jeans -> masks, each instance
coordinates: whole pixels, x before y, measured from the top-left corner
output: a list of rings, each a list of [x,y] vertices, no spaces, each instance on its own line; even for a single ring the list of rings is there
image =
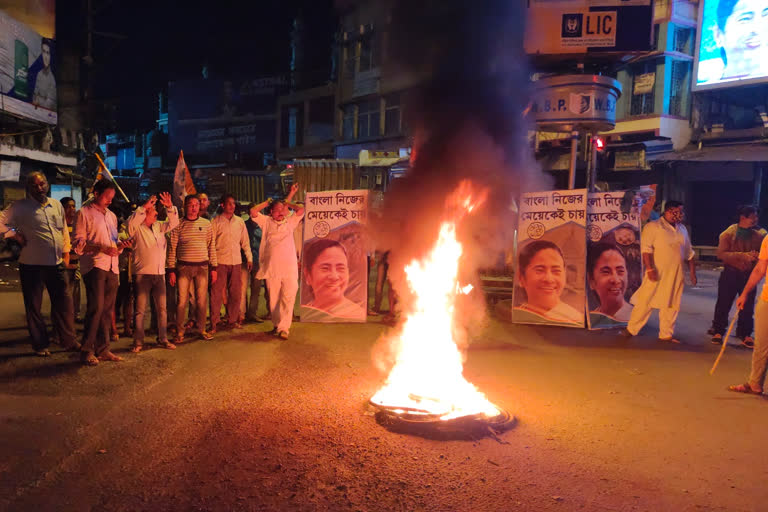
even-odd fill
[[[73,302],[73,313],[75,318],[80,317],[81,289],[81,282],[82,278],[80,272],[79,266],[75,269],[67,269],[66,271],[68,279],[68,286]]]
[[[176,324],[177,295],[177,289],[171,286],[169,282],[169,275],[170,269],[166,269],[165,281],[166,285],[166,301],[168,317],[167,324]],[[153,316],[153,320],[158,317]]]
[[[207,313],[208,275],[208,266],[207,265],[180,265],[177,269],[178,298],[176,315],[178,332],[183,334],[185,314],[189,301],[190,290],[194,290],[196,307],[195,308],[195,316],[198,328],[201,332],[205,330]]]
[[[119,276],[111,271],[105,271],[97,268],[93,268],[83,276],[87,298],[87,306],[84,327],[84,336],[81,350],[83,354],[94,354],[98,356],[109,351],[110,341],[110,330],[117,292]]]
[[[217,281],[212,285],[211,296],[211,314],[210,312],[211,325],[215,326],[219,321],[224,292],[227,294],[227,318],[229,323],[233,324],[239,321],[240,312],[241,290],[241,265],[237,265],[219,265],[217,268]]]
[[[751,271],[741,271],[735,268],[726,266],[721,273],[718,283],[718,294],[713,317],[712,328],[715,334],[724,335],[728,326],[728,316],[734,300],[741,292],[747,283]],[[736,336],[741,339],[752,335],[754,324],[754,313],[756,288],[746,298],[744,309],[738,312],[738,317],[736,329]]]
[[[43,294],[43,289],[47,288],[51,303],[51,312],[53,327],[63,347],[70,348],[76,345],[75,337],[74,318],[72,298],[69,292],[66,272],[63,265],[31,265],[19,264],[20,278],[26,315],[27,325],[32,341],[32,346],[36,351],[46,349],[50,343],[45,322],[41,310]]]
[[[134,278],[135,309],[134,318],[134,346],[142,346],[144,339],[145,324],[144,317],[148,301],[151,293],[155,308],[154,310],[157,319],[158,339],[161,341],[167,341],[167,324],[165,275],[138,274]]]
[[[120,317],[120,311],[122,308],[122,316],[124,323],[124,330],[129,333],[132,329],[132,323],[134,315],[134,300],[133,283],[130,279],[128,271],[121,271],[120,275],[115,307],[115,313],[116,317]]]

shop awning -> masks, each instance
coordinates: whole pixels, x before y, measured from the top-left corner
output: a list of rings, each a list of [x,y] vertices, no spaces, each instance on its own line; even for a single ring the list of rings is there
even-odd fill
[[[77,158],[64,155],[35,149],[31,149],[14,145],[0,144],[0,156],[7,156],[25,158],[32,160],[65,166],[75,167],[77,164]]]
[[[661,152],[656,154],[647,154],[645,158],[649,161],[704,161],[727,162],[768,162],[768,144],[760,142],[758,143],[749,143],[733,144],[713,146],[705,146],[699,149],[693,146],[680,151]]]

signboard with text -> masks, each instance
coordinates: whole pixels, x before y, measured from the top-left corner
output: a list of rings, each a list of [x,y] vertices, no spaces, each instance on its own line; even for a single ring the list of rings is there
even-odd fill
[[[304,236],[301,260],[300,317],[302,322],[336,323],[343,322],[365,322],[367,317],[368,289],[368,277],[367,254],[364,229],[366,221],[368,204],[368,190],[340,190],[342,191],[307,192],[305,202]]]
[[[182,149],[187,156],[205,155],[213,159],[231,160],[243,154],[256,155],[275,152],[276,113],[277,97],[285,90],[285,80],[281,77],[269,77],[255,80],[227,81],[210,79],[174,82],[169,84],[169,152],[176,155]]]
[[[519,204],[518,253],[515,275],[512,321],[517,323],[555,325],[571,327],[585,327],[585,305],[586,217],[587,193],[585,189],[528,193],[523,194]]]
[[[653,13],[652,0],[528,0],[525,40],[525,51],[530,54],[573,54],[615,52],[641,52],[650,50],[653,21]]]

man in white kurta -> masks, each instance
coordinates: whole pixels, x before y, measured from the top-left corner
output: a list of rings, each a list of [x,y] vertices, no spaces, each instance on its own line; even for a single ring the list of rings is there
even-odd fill
[[[251,211],[256,213],[251,218],[263,230],[259,254],[259,268],[256,279],[265,279],[269,295],[271,318],[274,325],[273,333],[284,339],[288,339],[293,317],[295,300],[298,289],[298,264],[296,246],[294,240],[294,231],[304,216],[304,208],[290,203],[298,188],[298,184],[294,184],[285,200],[271,204],[269,215],[264,215],[259,212],[271,202],[266,201],[254,207]],[[294,214],[288,215],[292,209]]]
[[[683,213],[683,204],[676,201],[667,201],[662,217],[655,221],[649,222],[643,229],[641,239],[641,249],[645,273],[641,286],[630,299],[634,306],[626,331],[627,335],[636,335],[647,322],[653,309],[659,309],[659,340],[680,343],[673,336],[675,323],[679,312],[684,285],[684,263],[687,263],[692,284],[697,284],[694,255],[686,228],[682,225]]]

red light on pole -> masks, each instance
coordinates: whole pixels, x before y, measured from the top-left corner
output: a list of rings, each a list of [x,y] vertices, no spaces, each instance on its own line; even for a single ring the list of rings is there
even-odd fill
[[[601,151],[605,148],[605,144],[604,140],[600,137],[595,137],[594,140],[594,146],[597,151]]]

